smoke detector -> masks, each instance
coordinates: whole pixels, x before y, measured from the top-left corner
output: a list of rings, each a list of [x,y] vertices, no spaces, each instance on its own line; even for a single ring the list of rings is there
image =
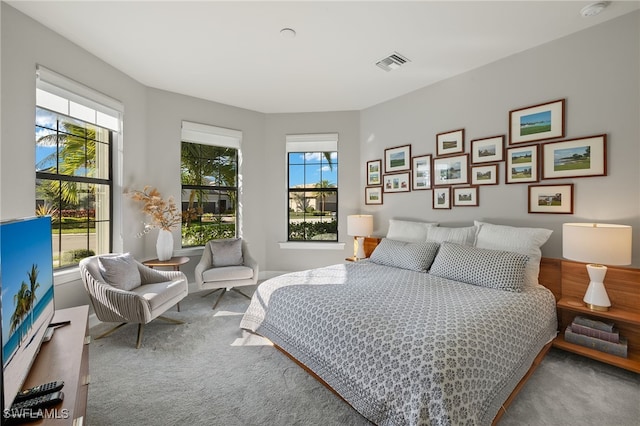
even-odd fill
[[[603,11],[610,3],[610,1],[599,1],[601,2],[596,2],[588,5],[584,7],[580,10],[580,15],[585,18],[597,15]]]
[[[396,69],[403,65],[407,62],[411,61],[405,57],[397,52],[393,52],[393,53],[377,62],[376,66],[388,72],[389,71]]]

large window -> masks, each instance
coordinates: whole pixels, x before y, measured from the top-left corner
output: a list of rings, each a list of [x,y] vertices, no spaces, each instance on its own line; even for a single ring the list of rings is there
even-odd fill
[[[288,173],[288,241],[338,241],[338,168],[337,135],[287,135]]]
[[[54,269],[78,264],[81,259],[91,255],[111,252],[112,183],[111,156],[114,130],[95,124],[102,121],[105,125],[117,123],[118,119],[111,116],[104,120],[98,118],[98,111],[60,95],[62,90],[51,90],[51,86],[38,82],[35,130],[36,215],[50,215],[52,219]]]
[[[208,240],[235,237],[238,233],[237,227],[238,217],[238,204],[239,132],[221,128],[193,123],[183,122],[181,159],[182,210],[183,214],[182,233],[182,247],[205,245]],[[195,143],[194,140],[207,143]]]

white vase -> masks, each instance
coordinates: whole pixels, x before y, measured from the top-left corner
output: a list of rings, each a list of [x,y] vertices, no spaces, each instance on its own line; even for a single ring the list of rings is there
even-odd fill
[[[158,260],[163,261],[171,259],[173,252],[173,235],[171,231],[160,229],[158,235],[156,246]]]

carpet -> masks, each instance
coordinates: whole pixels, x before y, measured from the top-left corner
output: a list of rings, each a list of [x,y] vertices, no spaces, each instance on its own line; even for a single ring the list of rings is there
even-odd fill
[[[369,425],[368,421],[265,340],[240,329],[239,322],[250,301],[233,292],[227,292],[215,311],[211,309],[214,296],[204,297],[197,293],[188,295],[181,303],[181,313],[171,308],[165,316],[185,321],[184,325],[174,325],[158,319],[145,326],[142,347],[135,350],[137,325],[128,325],[105,338],[91,341],[90,350],[90,383],[86,424],[93,426],[107,426],[128,424],[147,425]],[[640,375],[561,351],[552,349],[501,420],[500,425],[637,425],[640,417]],[[91,334],[95,336],[108,329],[110,324],[101,324],[91,329]],[[256,287],[243,287],[241,291],[250,294]]]

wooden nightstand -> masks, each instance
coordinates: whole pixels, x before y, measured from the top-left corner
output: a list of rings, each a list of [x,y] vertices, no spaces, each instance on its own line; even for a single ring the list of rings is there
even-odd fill
[[[640,374],[640,270],[628,268],[619,268],[609,267],[605,281],[605,285],[613,307],[607,312],[589,310],[582,302],[582,297],[589,281],[584,263],[562,261],[561,297],[557,302],[559,328],[560,332],[558,337],[553,341],[553,346],[635,372]],[[614,322],[619,331],[628,341],[628,358],[623,358],[565,341],[564,336],[564,331],[576,315],[583,315],[591,318]]]

